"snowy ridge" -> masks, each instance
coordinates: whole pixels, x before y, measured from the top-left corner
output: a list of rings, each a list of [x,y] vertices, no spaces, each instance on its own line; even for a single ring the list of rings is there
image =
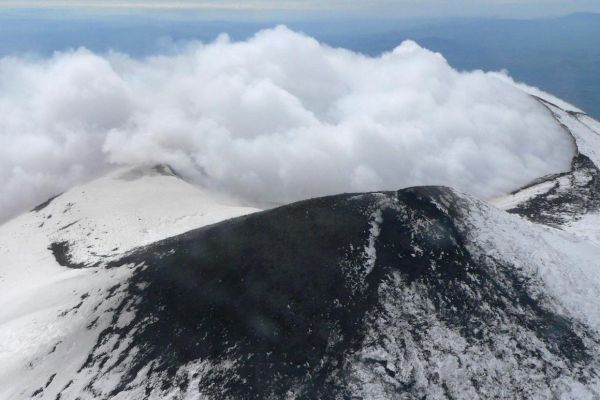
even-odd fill
[[[97,329],[105,328],[112,321],[113,301],[118,298],[119,287],[131,277],[132,268],[108,269],[101,266],[135,248],[194,228],[252,212],[257,210],[237,206],[221,197],[201,191],[180,179],[166,166],[120,169],[100,179],[78,187],[56,197],[0,227],[0,305],[0,366],[0,399],[28,398],[39,388],[20,383],[22,379],[36,381],[37,371],[61,367],[46,389],[37,394],[44,398],[59,393],[59,385],[66,385],[77,372],[97,338]],[[55,244],[64,251],[64,258],[57,257]],[[81,269],[67,268],[60,263],[80,267],[97,267]]]
[[[579,111],[566,111],[544,98],[537,98],[546,107],[553,117],[573,139],[576,153],[571,163],[570,171],[550,176],[540,178],[523,188],[503,197],[496,199],[491,202],[500,208],[523,216],[533,221],[554,226],[561,226],[574,223],[580,219],[600,212],[600,153],[600,124]]]

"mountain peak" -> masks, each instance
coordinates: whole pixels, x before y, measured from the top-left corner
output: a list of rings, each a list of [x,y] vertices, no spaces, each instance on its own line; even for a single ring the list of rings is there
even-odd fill
[[[155,164],[153,165],[144,165],[134,166],[122,172],[118,176],[119,178],[125,180],[133,180],[138,179],[143,177],[156,176],[163,176],[180,177],[175,171],[169,164]]]

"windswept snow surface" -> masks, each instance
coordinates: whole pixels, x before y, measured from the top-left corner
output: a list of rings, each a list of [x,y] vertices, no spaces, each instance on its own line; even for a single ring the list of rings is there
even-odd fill
[[[38,375],[48,370],[58,371],[42,398],[48,398],[75,375],[97,339],[97,331],[86,328],[90,323],[90,316],[99,317],[92,328],[101,328],[112,322],[113,300],[118,298],[119,288],[131,275],[133,266],[108,270],[103,265],[133,249],[195,228],[253,212],[258,210],[237,206],[230,200],[201,190],[182,181],[166,166],[117,170],[105,177],[73,189],[0,227],[0,363],[0,399],[29,398],[38,388],[31,387],[27,382],[36,382]],[[59,242],[66,253],[63,261],[82,268],[75,269],[59,264],[50,247]]]

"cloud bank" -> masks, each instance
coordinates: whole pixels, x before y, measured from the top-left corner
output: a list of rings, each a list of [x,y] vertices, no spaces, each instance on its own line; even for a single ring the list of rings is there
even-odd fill
[[[167,163],[201,186],[226,192],[249,203],[280,203],[339,192],[396,189],[413,185],[444,184],[486,199],[504,193],[543,175],[568,169],[573,150],[570,139],[542,106],[510,82],[509,77],[477,71],[464,73],[452,69],[442,57],[408,41],[377,59],[323,45],[309,37],[281,27],[261,32],[248,41],[233,43],[224,35],[211,44],[192,43],[168,56],[134,59],[122,54],[95,55],[84,49],[54,54],[50,59],[0,58],[0,220],[6,219],[60,191],[102,173],[116,164]]]

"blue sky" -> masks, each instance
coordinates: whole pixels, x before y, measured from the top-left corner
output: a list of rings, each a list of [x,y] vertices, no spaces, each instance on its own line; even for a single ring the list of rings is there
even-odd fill
[[[0,0],[0,8],[59,8],[82,9],[94,12],[108,12],[112,11],[131,12],[142,12],[150,10],[178,10],[202,12],[217,16],[245,13],[266,16],[286,16],[299,14],[326,15],[336,14],[340,15],[400,17],[499,16],[521,17],[523,18],[562,15],[578,12],[600,12],[600,1],[596,0],[345,0],[320,1],[314,0],[185,0],[179,1],[157,0]]]

